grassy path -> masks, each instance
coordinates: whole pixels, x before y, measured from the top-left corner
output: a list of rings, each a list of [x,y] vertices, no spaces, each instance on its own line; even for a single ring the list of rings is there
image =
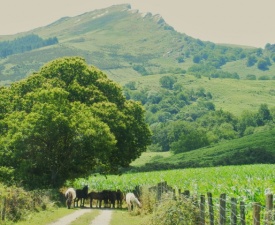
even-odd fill
[[[17,222],[16,224],[21,225],[38,225],[36,224],[43,225],[143,225],[149,223],[144,222],[149,215],[134,215],[133,213],[129,213],[126,208],[122,209],[98,209],[82,208],[72,209],[68,210],[66,207],[61,207],[61,208],[43,211],[33,214],[28,218],[24,221]]]
[[[107,209],[103,210],[101,210],[100,214],[92,221],[91,225],[109,225],[112,217],[113,210]]]
[[[61,218],[56,221],[53,222],[48,225],[68,225],[72,223],[72,222],[76,220],[83,215],[83,214],[88,213],[92,211],[91,209],[84,209],[80,210],[77,210],[72,213]]]

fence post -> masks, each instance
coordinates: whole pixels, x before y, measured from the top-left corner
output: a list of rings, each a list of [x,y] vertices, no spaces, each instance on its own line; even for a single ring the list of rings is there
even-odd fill
[[[165,182],[162,182],[162,193],[169,191],[168,190],[168,188],[167,181],[163,181]]]
[[[208,198],[209,216],[210,214],[210,225],[214,225],[214,213],[213,206],[212,193],[208,192],[207,194]]]
[[[205,195],[201,195],[200,200],[200,225],[205,225]]]
[[[6,208],[6,197],[3,197],[2,199],[1,214],[1,220],[4,221],[5,220]]]
[[[183,194],[185,198],[189,198],[190,196],[190,191],[189,190],[185,190],[183,193]]]
[[[254,204],[253,202],[253,225],[260,225],[260,212],[261,210],[260,203],[255,202]]]
[[[157,186],[157,201],[160,201],[161,200],[162,190],[162,183],[158,183]]]
[[[266,197],[266,205],[265,220],[265,225],[271,225],[272,223],[272,218],[273,202],[273,194],[267,194]]]
[[[173,189],[173,200],[176,200],[176,191],[177,190]]]
[[[225,225],[226,223],[226,194],[221,194],[220,197],[220,221],[219,225]]]
[[[246,225],[245,214],[245,205],[243,201],[241,201],[240,204],[240,219],[241,225]]]
[[[178,200],[181,200],[182,198],[181,196],[182,192],[181,194],[181,189],[178,189]]]
[[[231,225],[237,225],[237,202],[236,198],[231,198]]]

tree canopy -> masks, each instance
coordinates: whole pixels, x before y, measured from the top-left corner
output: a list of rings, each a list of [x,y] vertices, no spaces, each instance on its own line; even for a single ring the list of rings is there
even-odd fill
[[[88,66],[83,58],[77,57],[66,57],[57,59],[43,66],[39,72],[33,74],[24,80],[14,83],[9,87],[1,87],[0,95],[0,168],[7,168],[6,173],[12,173],[14,181],[22,183],[29,188],[44,187],[57,187],[63,184],[66,180],[90,174],[94,171],[108,173],[116,172],[121,167],[126,167],[145,150],[151,139],[151,133],[144,119],[144,110],[140,103],[130,100],[126,100],[119,85],[110,80],[103,72],[92,66]]]

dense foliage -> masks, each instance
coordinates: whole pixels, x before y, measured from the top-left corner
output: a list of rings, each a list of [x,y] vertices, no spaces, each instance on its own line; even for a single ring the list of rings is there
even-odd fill
[[[185,152],[193,150],[225,140],[230,140],[238,138],[274,127],[275,112],[275,108],[269,109],[268,105],[262,103],[257,112],[245,111],[238,117],[229,112],[222,110],[216,110],[215,106],[212,100],[212,94],[201,87],[195,89],[187,87],[177,82],[177,77],[171,76],[162,76],[159,80],[161,88],[158,92],[148,89],[143,89],[139,90],[135,88],[133,83],[125,84],[125,94],[127,98],[139,101],[143,104],[146,110],[146,121],[148,122],[153,133],[152,140],[151,151],[172,151],[175,153]]]
[[[35,34],[31,34],[21,37],[17,38],[14,40],[8,41],[4,41],[0,42],[0,58],[2,57],[6,57],[13,54],[22,53],[46,46],[52,45],[58,43],[58,39],[55,37],[50,38],[46,39],[42,39],[42,38]]]
[[[126,100],[122,93],[120,86],[108,79],[106,75],[94,67],[89,67],[81,57],[58,59],[47,64],[37,73],[19,82],[13,83],[11,87],[0,89],[1,100],[0,105],[0,167],[5,168],[0,171],[5,174],[12,174],[10,180],[21,182],[29,188],[50,186],[55,187],[61,185],[68,179],[87,175],[94,171],[106,173],[117,171],[119,167],[126,167],[144,151],[150,142],[150,132],[144,120],[144,110],[140,104],[131,100]]]

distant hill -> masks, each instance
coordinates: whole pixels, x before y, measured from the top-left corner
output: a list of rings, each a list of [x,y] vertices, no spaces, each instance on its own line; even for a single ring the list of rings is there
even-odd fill
[[[107,73],[113,79],[119,81],[125,78],[171,72],[176,71],[180,73],[189,69],[191,74],[198,76],[202,75],[207,76],[237,78],[246,79],[248,74],[253,79],[264,75],[266,79],[272,79],[275,71],[274,60],[274,45],[268,45],[266,49],[249,48],[229,45],[220,45],[210,42],[205,42],[175,31],[170,25],[166,23],[160,15],[156,15],[140,13],[136,10],[132,10],[130,5],[126,4],[88,12],[74,17],[64,17],[49,25],[26,32],[8,36],[0,36],[0,53],[1,51],[1,42],[12,41],[25,36],[34,34],[44,39],[57,38],[58,40],[55,45],[45,46],[5,57],[0,57],[0,79],[3,84],[19,80],[37,70],[45,63],[58,57],[78,55],[84,57],[88,63],[96,66]],[[262,69],[257,69],[257,62],[262,59]],[[250,56],[250,65],[244,69],[240,67],[247,63]]]

